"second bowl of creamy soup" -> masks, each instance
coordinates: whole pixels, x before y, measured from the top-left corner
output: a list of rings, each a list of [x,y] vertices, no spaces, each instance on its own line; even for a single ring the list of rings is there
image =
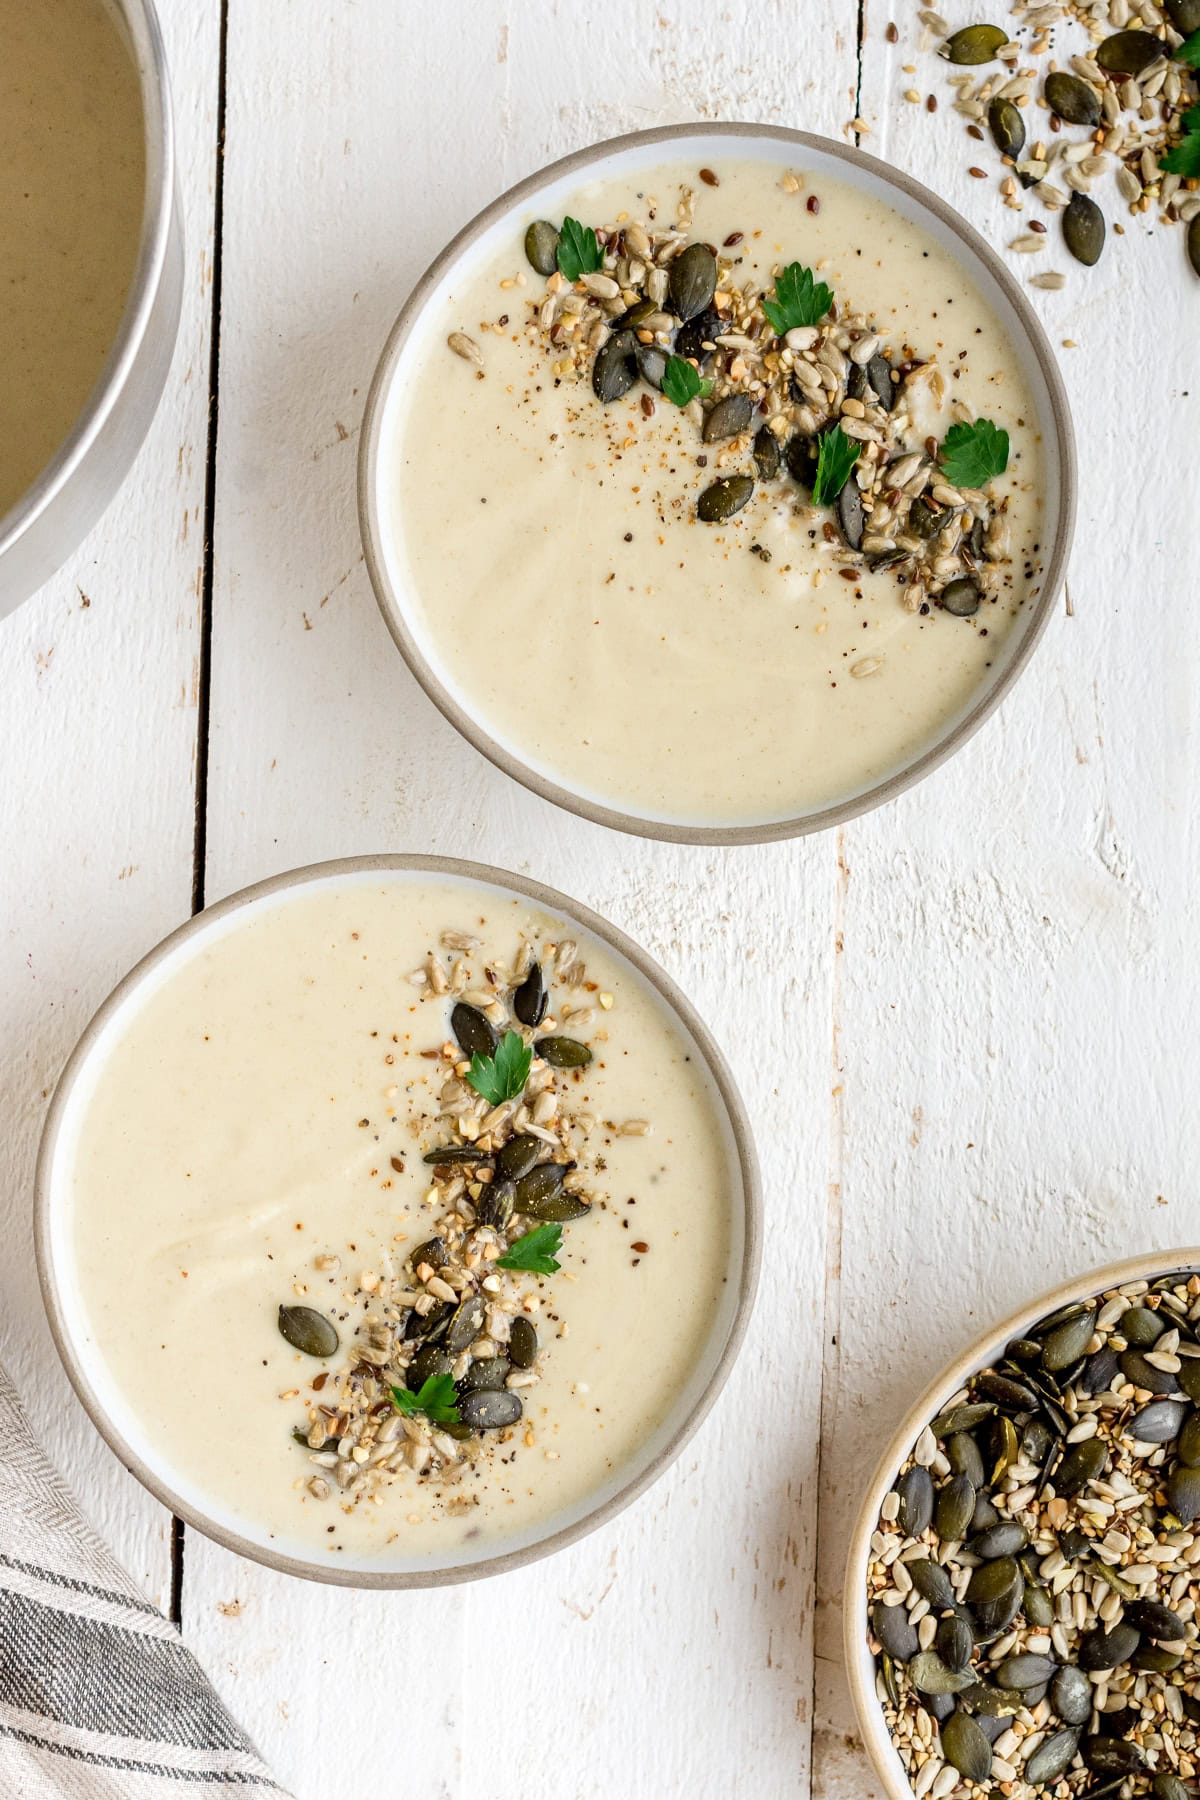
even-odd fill
[[[932,195],[859,153],[788,131],[732,125],[647,133],[571,157],[497,201],[456,239],[415,289],[390,338],[366,412],[359,499],[369,566],[389,628],[433,700],[486,755],[545,796],[606,823],[648,835],[705,841],[768,839],[829,824],[897,792],[970,734],[1020,669],[1048,612],[1064,566],[1073,506],[1073,445],[1062,385],[1040,327],[996,257]]]
[[[58,1087],[38,1171],[38,1248],[50,1318],[70,1376],[95,1422],[126,1463],[168,1506],[229,1546],[294,1573],[361,1585],[422,1585],[492,1572],[571,1540],[621,1507],[667,1465],[712,1401],[731,1362],[748,1314],[757,1264],[757,1181],[743,1111],[722,1060],[685,1000],[637,948],[572,902],[519,878],[426,858],[381,858],[302,871],[232,898],[182,929],[127,978],[91,1025]]]

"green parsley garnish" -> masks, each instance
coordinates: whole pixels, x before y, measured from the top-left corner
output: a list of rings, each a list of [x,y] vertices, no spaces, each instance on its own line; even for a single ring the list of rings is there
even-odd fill
[[[940,462],[943,473],[954,486],[975,489],[983,487],[988,481],[1006,470],[1009,456],[1009,435],[986,418],[970,423],[957,423],[949,429],[941,447]]]
[[[557,1272],[561,1266],[556,1259],[562,1241],[562,1225],[547,1223],[539,1226],[515,1241],[506,1253],[497,1260],[497,1266],[509,1270],[548,1275]]]
[[[671,355],[667,362],[662,381],[662,392],[676,407],[683,408],[693,399],[699,396],[705,397],[712,391],[712,381],[701,376],[693,363],[682,357]]]
[[[812,270],[794,261],[782,271],[775,281],[775,302],[763,299],[762,306],[776,335],[783,337],[792,328],[816,326],[829,310],[834,297],[831,289],[823,283],[816,283]]]
[[[475,1091],[492,1106],[517,1098],[523,1090],[529,1075],[532,1059],[532,1049],[526,1045],[518,1033],[510,1030],[504,1033],[492,1058],[474,1053],[466,1080]]]
[[[819,441],[817,470],[813,488],[813,500],[816,505],[832,505],[844,487],[861,452],[862,443],[846,436],[839,424],[823,433]]]
[[[558,269],[567,280],[574,282],[584,273],[599,271],[603,263],[594,228],[582,226],[579,221],[567,216],[563,221],[557,249]]]
[[[1175,59],[1194,69],[1200,69],[1200,29],[1190,34],[1175,52]]]
[[[1185,113],[1182,120],[1183,138],[1179,143],[1160,159],[1160,167],[1164,172],[1177,174],[1186,179],[1200,176],[1200,106],[1194,106]],[[1193,39],[1189,38],[1186,47],[1192,44]]]
[[[412,1416],[418,1413],[424,1414],[432,1423],[455,1424],[460,1423],[456,1386],[452,1375],[444,1373],[428,1377],[416,1394],[406,1388],[391,1387],[390,1391],[393,1402],[398,1411],[406,1416]]]

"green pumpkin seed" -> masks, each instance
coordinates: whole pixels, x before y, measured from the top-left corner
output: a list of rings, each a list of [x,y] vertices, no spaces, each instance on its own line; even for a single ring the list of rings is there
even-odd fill
[[[940,1564],[928,1559],[916,1559],[906,1564],[908,1573],[919,1593],[928,1600],[932,1608],[939,1611],[954,1607],[956,1597],[946,1569]]]
[[[466,1395],[459,1404],[460,1421],[472,1430],[501,1429],[515,1424],[522,1414],[523,1409],[520,1397],[509,1389],[498,1391],[481,1391]]]
[[[1095,1574],[1123,1598],[1128,1601],[1136,1599],[1139,1591],[1134,1585],[1123,1578],[1112,1568],[1101,1562],[1096,1562],[1093,1566]]]
[[[978,611],[981,601],[980,591],[974,580],[968,577],[961,577],[949,583],[940,596],[940,604],[947,613],[957,617],[971,617]]]
[[[508,1140],[496,1156],[496,1174],[499,1178],[515,1182],[525,1175],[535,1166],[546,1147],[541,1140],[530,1135],[520,1134]]]
[[[1141,1351],[1129,1350],[1122,1354],[1120,1361],[1121,1373],[1135,1386],[1160,1395],[1168,1395],[1177,1392],[1181,1376],[1163,1371],[1148,1363]]]
[[[478,1055],[487,1059],[494,1055],[498,1042],[498,1035],[490,1020],[480,1011],[466,1002],[458,1001],[451,1012],[451,1029],[465,1055],[469,1058]]]
[[[697,516],[702,522],[711,523],[728,521],[750,501],[754,486],[753,478],[747,475],[735,475],[719,479],[710,485],[701,495],[697,503]]]
[[[1179,1433],[1176,1448],[1177,1459],[1185,1466],[1191,1468],[1200,1467],[1200,1412],[1192,1411],[1188,1416]]]
[[[953,1695],[974,1684],[971,1673],[950,1669],[935,1651],[925,1651],[918,1654],[908,1664],[909,1679],[921,1693],[932,1695]]]
[[[339,1334],[331,1321],[314,1309],[306,1306],[279,1305],[277,1321],[279,1332],[291,1346],[305,1354],[318,1358],[327,1358],[337,1351],[340,1341]]]
[[[1054,1441],[1050,1431],[1044,1420],[1037,1418],[1030,1421],[1024,1426],[1021,1437],[1021,1449],[1024,1457],[1038,1466],[1042,1464]]]
[[[1068,1318],[1054,1328],[1043,1341],[1042,1367],[1051,1373],[1067,1368],[1085,1354],[1094,1331],[1096,1315],[1094,1309],[1084,1309]]]
[[[1087,1358],[1082,1374],[1075,1384],[1081,1394],[1095,1395],[1109,1391],[1120,1370],[1118,1354],[1107,1345]]]
[[[788,440],[784,453],[789,474],[800,485],[810,491],[815,485],[818,462],[818,446],[816,438],[810,434],[796,433]]]
[[[655,390],[661,391],[664,377],[671,353],[660,346],[636,344],[635,356],[639,372],[644,381]]]
[[[1147,1405],[1131,1418],[1125,1429],[1128,1435],[1140,1442],[1160,1444],[1169,1442],[1176,1438],[1187,1417],[1187,1408],[1183,1402],[1166,1399],[1157,1399]]]
[[[725,327],[720,315],[714,310],[705,310],[684,324],[677,334],[675,342],[675,355],[695,362],[702,373],[710,366],[713,359],[716,337],[724,331]]]
[[[1003,1416],[994,1420],[989,1430],[989,1448],[993,1463],[991,1482],[996,1485],[1010,1466],[1019,1458],[1019,1442],[1016,1428],[1011,1418]]]
[[[942,1440],[958,1432],[973,1430],[986,1419],[994,1415],[997,1410],[994,1403],[968,1403],[953,1408],[939,1415],[931,1422],[930,1429],[935,1437]]]
[[[1092,1707],[1092,1685],[1082,1671],[1071,1664],[1060,1669],[1051,1682],[1050,1697],[1055,1713],[1068,1725],[1082,1725],[1090,1718]]]
[[[990,1637],[1003,1631],[1017,1614],[1023,1594],[1024,1586],[1022,1572],[1012,1557],[1003,1557],[981,1565],[973,1571],[966,1592],[967,1603],[972,1607],[981,1636]]]
[[[444,1338],[445,1347],[451,1354],[457,1354],[469,1346],[482,1330],[485,1314],[485,1305],[481,1296],[471,1294],[457,1306],[449,1322]]]
[[[1169,1505],[1183,1525],[1189,1525],[1200,1513],[1200,1469],[1177,1466],[1168,1480],[1167,1491]]]
[[[935,1648],[950,1670],[961,1671],[969,1669],[974,1645],[974,1635],[967,1620],[957,1616],[949,1616],[939,1622],[935,1639]]]
[[[976,1441],[969,1433],[958,1433],[946,1440],[944,1451],[953,1473],[967,1476],[977,1490],[985,1485],[985,1472],[983,1458]]]
[[[489,1162],[491,1156],[470,1145],[461,1144],[443,1146],[426,1153],[422,1160],[425,1165],[438,1166],[447,1166],[457,1164],[471,1165]]]
[[[1024,1691],[1049,1682],[1056,1672],[1058,1665],[1053,1658],[1038,1654],[1026,1652],[1007,1657],[995,1670],[996,1679],[1003,1686]]]
[[[504,1388],[511,1366],[509,1360],[503,1356],[474,1361],[457,1385],[460,1397],[468,1393],[486,1391],[498,1391]]]
[[[753,453],[757,476],[761,480],[769,480],[775,478],[779,473],[782,461],[782,455],[779,440],[769,426],[763,425],[754,438]]]
[[[592,1210],[590,1204],[577,1195],[565,1191],[560,1187],[525,1203],[520,1201],[518,1184],[518,1210],[530,1217],[543,1222],[568,1223],[584,1217]]]
[[[995,1719],[1006,1719],[1020,1710],[1026,1705],[1026,1696],[1019,1691],[1003,1689],[984,1682],[976,1682],[969,1688],[962,1691],[959,1697],[959,1704],[973,1714]]]
[[[1038,1396],[1031,1387],[995,1370],[986,1370],[978,1378],[977,1386],[991,1398],[996,1400],[1005,1411],[1017,1413],[1037,1410]]]
[[[865,526],[865,515],[861,491],[852,474],[844,484],[837,497],[836,509],[843,536],[848,546],[855,551],[861,549]]]
[[[753,413],[753,403],[749,394],[745,392],[734,392],[725,396],[714,404],[705,416],[701,434],[704,442],[722,441],[746,431],[750,424]]]
[[[1029,1624],[1039,1630],[1049,1629],[1054,1622],[1055,1616],[1053,1601],[1047,1589],[1027,1579],[1025,1586],[1022,1609]]]
[[[516,1210],[528,1214],[537,1203],[558,1193],[561,1188],[570,1165],[550,1162],[537,1165],[515,1183]]]
[[[1187,232],[1186,243],[1187,253],[1190,264],[1196,274],[1200,276],[1200,213],[1190,221]]]
[[[435,1268],[443,1267],[449,1261],[449,1251],[445,1239],[439,1235],[435,1235],[418,1246],[411,1254],[410,1261],[414,1270],[423,1263]]]
[[[1151,1348],[1166,1329],[1166,1322],[1160,1312],[1144,1307],[1132,1306],[1120,1317],[1116,1329],[1130,1347],[1140,1349]]]
[[[1080,1752],[1087,1767],[1095,1773],[1121,1775],[1140,1772],[1146,1768],[1146,1759],[1139,1747],[1129,1740],[1104,1736],[1093,1736],[1082,1739]]]
[[[1086,195],[1075,192],[1063,214],[1063,236],[1068,250],[1083,265],[1092,266],[1098,262],[1104,247],[1106,229],[1104,217],[1098,205]]]
[[[1055,1733],[1044,1741],[1026,1762],[1023,1771],[1024,1783],[1034,1787],[1053,1784],[1065,1774],[1075,1757],[1079,1739],[1079,1730],[1068,1727]]]
[[[1112,1670],[1127,1662],[1137,1649],[1140,1641],[1139,1633],[1130,1625],[1120,1622],[1106,1632],[1101,1626],[1083,1634],[1079,1641],[1077,1655],[1079,1668],[1089,1673]]]
[[[601,402],[606,404],[623,397],[633,385],[639,372],[636,350],[636,341],[631,331],[621,330],[613,334],[600,348],[593,363],[592,384],[595,395]]]
[[[950,1478],[938,1494],[935,1507],[934,1522],[938,1536],[943,1542],[960,1541],[966,1537],[974,1511],[976,1498],[975,1488],[967,1475],[958,1475]]]
[[[515,1183],[510,1180],[500,1180],[490,1185],[483,1193],[477,1203],[476,1216],[479,1223],[497,1230],[506,1229],[515,1209]]]
[[[547,1009],[548,1001],[548,991],[540,963],[535,960],[513,997],[513,1011],[518,1021],[528,1027],[534,1028],[540,1025]]]
[[[1173,26],[1182,36],[1187,37],[1200,29],[1200,0],[1165,0],[1165,9]]]
[[[914,1465],[901,1478],[897,1485],[900,1503],[898,1517],[900,1525],[906,1536],[920,1537],[931,1524],[934,1504],[934,1490],[929,1471],[920,1465]]]
[[[1200,1359],[1189,1358],[1182,1361],[1182,1368],[1174,1378],[1178,1387],[1195,1403],[1200,1405]]]
[[[986,1493],[978,1493],[976,1506],[971,1523],[972,1534],[977,1535],[990,1529],[1001,1521],[1001,1515]]]
[[[535,1053],[553,1068],[572,1069],[585,1067],[592,1062],[592,1051],[587,1045],[576,1039],[555,1035],[537,1040],[534,1045]]]
[[[1138,75],[1159,57],[1167,54],[1167,45],[1152,33],[1135,29],[1120,31],[1103,40],[1093,52],[1094,61],[1107,72],[1128,75]]]
[[[404,1327],[403,1338],[408,1341],[435,1341],[443,1336],[454,1306],[452,1302],[440,1302],[423,1315],[414,1309],[409,1314]]]
[[[1142,1644],[1131,1659],[1131,1667],[1147,1672],[1170,1673],[1181,1665],[1184,1659],[1183,1653],[1165,1650],[1161,1646]]]
[[[671,310],[682,322],[687,322],[706,310],[715,293],[717,278],[716,258],[706,245],[697,243],[688,246],[670,265],[668,295]]]
[[[885,1650],[881,1655],[881,1661],[885,1692],[891,1704],[898,1709],[900,1705],[900,1690],[893,1659]]]
[[[551,277],[557,271],[557,255],[561,232],[550,222],[542,219],[530,224],[524,237],[524,248],[527,259],[536,272],[545,277]]]
[[[1181,1779],[1169,1771],[1164,1771],[1155,1777],[1150,1791],[1157,1800],[1192,1800],[1192,1792]]]
[[[941,1743],[944,1756],[968,1781],[977,1784],[986,1781],[991,1771],[993,1753],[991,1745],[977,1721],[968,1712],[956,1711],[941,1728]]]
[[[1107,1454],[1101,1440],[1096,1437],[1078,1443],[1069,1449],[1055,1472],[1054,1483],[1056,1493],[1065,1499],[1074,1496],[1102,1474],[1107,1465]]]
[[[516,1368],[527,1369],[534,1366],[538,1352],[538,1339],[536,1329],[529,1319],[520,1314],[512,1320],[508,1347],[509,1359]]]
[[[454,1359],[438,1344],[424,1344],[410,1362],[405,1378],[405,1384],[412,1393],[417,1394],[426,1381],[437,1376],[450,1373]]]
[[[1010,1341],[1006,1349],[1006,1357],[1022,1365],[1036,1363],[1040,1360],[1042,1346],[1039,1340],[1028,1338],[1020,1338]]]
[[[876,1601],[870,1617],[872,1630],[882,1647],[895,1661],[906,1664],[918,1653],[920,1646],[916,1628],[912,1625],[904,1605],[888,1606]]]
[[[1100,122],[1102,111],[1100,97],[1093,87],[1081,78],[1061,71],[1055,71],[1047,76],[1044,87],[1045,98],[1053,113],[1065,122],[1093,127]]]
[[[1016,1555],[1030,1544],[1028,1531],[1016,1521],[1001,1521],[1001,1522],[971,1539],[969,1546],[971,1552],[986,1561],[994,1560],[998,1557]]]
[[[867,365],[867,378],[882,409],[889,412],[893,410],[897,391],[897,387],[892,378],[892,368],[888,358],[881,353],[872,357]]]
[[[939,48],[938,55],[955,65],[970,66],[985,63],[994,59],[997,51],[1009,41],[1006,33],[999,27],[988,24],[980,24],[963,28],[955,33]]]
[[[1020,110],[1011,100],[995,96],[988,106],[988,122],[992,137],[1002,156],[1007,156],[1014,160],[1020,156],[1026,140],[1025,124]]]

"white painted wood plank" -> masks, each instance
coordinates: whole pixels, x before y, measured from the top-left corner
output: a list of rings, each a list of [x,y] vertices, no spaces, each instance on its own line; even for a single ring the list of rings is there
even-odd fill
[[[126,967],[190,912],[202,508],[205,472],[217,31],[217,0],[166,0],[161,9],[173,73],[181,191],[188,229],[188,262],[180,340],[162,408],[123,492],[65,570],[0,627],[0,769],[4,769],[0,882],[0,1096],[6,1126],[0,1150],[0,1219],[6,1251],[0,1276],[0,1348],[49,1453],[69,1477],[91,1518],[156,1602],[164,1604],[170,1591],[170,1519],[104,1448],[74,1398],[50,1341],[37,1286],[30,1228],[34,1158],[47,1097],[87,1017]]]
[[[357,428],[365,387],[392,316],[423,264],[487,197],[556,154],[621,130],[689,117],[759,116],[835,132],[853,115],[854,19],[796,37],[794,11],[780,0],[740,12],[703,0],[677,19],[647,0],[620,0],[582,28],[579,8],[558,3],[398,9],[387,0],[300,16],[280,0],[234,0],[231,16],[208,883],[210,897],[284,866],[359,850],[408,848],[469,854],[536,874],[602,909],[659,955],[714,1023],[740,1078],[762,1146],[769,1216],[766,1290],[746,1355],[716,1413],[676,1470],[614,1526],[549,1563],[477,1588],[386,1598],[327,1591],[273,1577],[187,1534],[184,1627],[233,1704],[300,1795],[347,1800],[377,1775],[381,1750],[403,1743],[405,1788],[415,1793],[596,1797],[805,1788],[809,1750],[817,1419],[826,1196],[833,841],[729,853],[645,846],[568,818],[504,780],[441,721],[405,672],[379,619],[361,566],[353,500]],[[553,1674],[553,1728],[531,1731],[519,1672],[525,1655]],[[484,1670],[518,1670],[498,1687]]]
[[[884,127],[872,146],[939,190],[999,247],[1035,216],[1049,223],[1047,256],[1009,259],[1019,274],[1051,266],[1069,275],[1062,293],[1030,292],[1054,345],[1058,345],[1074,408],[1082,475],[1078,532],[1069,580],[1076,616],[1060,612],[1016,693],[961,757],[893,808],[848,828],[837,1012],[836,1181],[827,1334],[839,1341],[827,1374],[823,1429],[818,1791],[832,1800],[864,1800],[877,1788],[856,1750],[841,1670],[839,1596],[848,1529],[877,1444],[902,1408],[963,1343],[1022,1299],[1115,1256],[1194,1240],[1198,1130],[1193,1099],[1200,1073],[1193,1022],[1199,848],[1191,822],[1200,704],[1200,634],[1194,601],[1195,292],[1178,227],[1112,238],[1098,268],[1081,271],[1061,249],[1058,221],[1031,197],[1022,216],[1003,209],[995,182],[970,178],[968,165],[996,169],[993,148],[967,138],[933,49],[920,50],[909,6],[872,6],[864,70],[864,112]],[[940,96],[936,118],[898,98],[908,85]],[[1135,353],[1137,377],[1113,377],[1146,333],[1152,294],[1151,352]],[[1108,184],[1096,191],[1111,221],[1125,215]],[[954,28],[972,20],[969,5],[942,8]],[[890,9],[903,38],[894,49],[883,40]]]

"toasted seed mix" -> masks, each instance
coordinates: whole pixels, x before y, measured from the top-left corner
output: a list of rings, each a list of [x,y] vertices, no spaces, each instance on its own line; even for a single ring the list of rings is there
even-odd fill
[[[976,1800],[989,1790],[1010,1800],[1084,1800],[1090,1795],[1186,1800],[1200,1779],[1200,1641],[1197,1622],[1200,1496],[1200,1343],[1200,1276],[1185,1271],[1127,1285],[1045,1318],[951,1399],[921,1435],[881,1508],[868,1574],[869,1646],[877,1661],[876,1693],[916,1796]],[[1126,1372],[1131,1355],[1156,1356],[1168,1389],[1143,1387]],[[969,1488],[977,1510],[965,1530]]]

